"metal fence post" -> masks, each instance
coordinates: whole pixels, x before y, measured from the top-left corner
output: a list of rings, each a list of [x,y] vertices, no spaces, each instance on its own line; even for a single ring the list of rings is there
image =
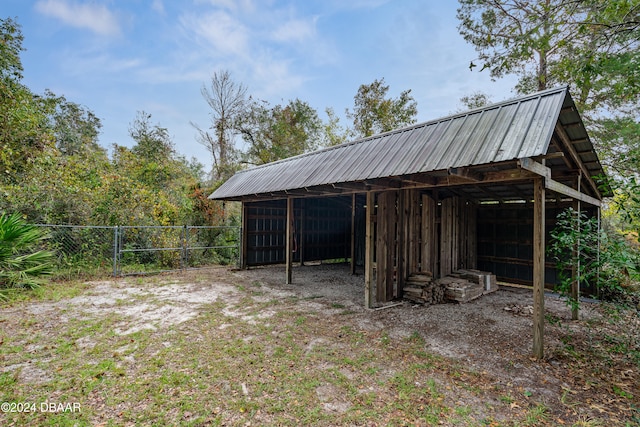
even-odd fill
[[[243,240],[243,229],[242,227],[238,227],[237,239],[238,255],[236,263],[237,268],[241,269],[243,265],[242,262],[244,254],[243,253],[243,247],[244,245],[242,244]]]
[[[113,276],[117,278],[117,273],[118,261],[117,263],[118,255],[118,237],[119,239],[118,232],[118,226],[114,226],[114,241],[113,245],[114,249],[113,256]]]
[[[118,264],[118,274],[122,274],[122,253],[124,241],[124,238],[125,228],[121,226],[117,226],[118,230],[118,252],[117,256]]]
[[[187,270],[188,266],[188,226],[184,224],[182,232],[182,241],[183,255],[182,260],[183,264],[182,268]]]

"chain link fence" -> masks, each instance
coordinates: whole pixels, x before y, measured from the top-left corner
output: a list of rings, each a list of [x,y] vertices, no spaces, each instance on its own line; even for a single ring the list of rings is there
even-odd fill
[[[51,250],[55,255],[56,271],[59,276],[79,277],[109,274],[115,276],[155,273],[169,271],[238,264],[240,257],[240,227],[234,226],[79,226],[38,224],[37,226],[46,230],[48,238],[42,242],[42,249]]]

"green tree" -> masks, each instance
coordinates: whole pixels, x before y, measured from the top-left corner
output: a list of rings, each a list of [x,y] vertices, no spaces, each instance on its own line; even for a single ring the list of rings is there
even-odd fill
[[[369,85],[361,85],[354,99],[355,106],[353,111],[346,110],[347,117],[352,120],[355,133],[361,137],[367,137],[377,133],[385,132],[415,123],[417,112],[417,104],[410,95],[411,89],[403,91],[397,99],[387,98],[389,86],[385,84],[384,79],[374,81]]]
[[[90,152],[94,151],[105,152],[104,148],[99,145],[98,139],[102,125],[100,120],[92,111],[73,102],[67,101],[64,96],[57,97],[50,92],[47,92],[47,96],[55,100],[55,109],[52,115],[52,125],[57,147],[60,152],[65,155],[76,155],[86,152]]]
[[[22,77],[23,68],[21,63],[20,54],[23,50],[23,37],[20,26],[14,19],[9,18],[5,19],[0,19],[0,77],[4,84],[7,80],[20,81]]]
[[[19,24],[15,20],[9,19],[0,20],[0,183],[16,183],[20,181],[29,162],[42,153],[52,148],[54,143],[49,126],[49,116],[55,104],[48,98],[35,96],[21,81],[23,69],[19,54],[23,51],[22,43],[23,38]]]
[[[202,166],[188,161],[176,153],[167,129],[152,123],[150,113],[139,112],[130,126],[130,134],[135,143],[131,149],[116,144],[113,148],[113,157],[110,167],[102,170],[100,191],[96,194],[93,203],[93,222],[110,225],[180,225],[191,222],[194,217],[194,201],[192,194],[198,185],[199,176]]]
[[[265,101],[253,101],[245,112],[238,120],[235,125],[248,146],[245,156],[247,163],[256,165],[263,164],[311,151],[317,148],[321,138],[322,124],[315,109],[311,108],[308,103],[295,99],[284,106],[278,105],[272,107]]]
[[[348,142],[354,135],[353,130],[344,127],[340,124],[340,120],[336,115],[333,109],[329,107],[325,111],[327,115],[327,121],[323,123],[322,130],[322,135],[323,141],[322,145],[326,147],[333,146]]]
[[[466,95],[460,98],[460,102],[463,106],[463,109],[460,111],[464,111],[484,107],[490,103],[490,97],[488,94],[478,91],[476,91],[469,95]]]
[[[152,115],[140,110],[129,128],[129,133],[131,137],[136,143],[132,149],[133,153],[146,160],[160,162],[171,158],[175,153],[174,145],[167,129],[157,124],[152,124],[151,119]]]
[[[517,74],[520,78],[517,89],[522,93],[540,90],[558,84],[570,84],[580,110],[588,113],[595,112],[604,107],[636,106],[640,89],[640,57],[638,28],[640,20],[640,0],[592,0],[579,2],[571,0],[541,0],[524,2],[516,0],[461,0],[457,15],[460,22],[458,29],[465,40],[473,45],[478,53],[482,71],[488,69],[492,77],[499,78],[509,74]],[[471,68],[476,67],[472,61]]]

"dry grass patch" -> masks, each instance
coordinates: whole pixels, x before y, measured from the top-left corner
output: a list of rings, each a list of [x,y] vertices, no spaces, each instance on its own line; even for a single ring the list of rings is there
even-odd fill
[[[589,324],[592,342],[584,343],[582,333],[550,322],[551,333],[559,337],[550,361],[535,362],[507,348],[499,367],[491,369],[476,349],[474,359],[455,357],[433,350],[434,333],[415,323],[400,324],[400,320],[430,309],[404,306],[382,312],[366,311],[355,302],[321,290],[281,286],[250,272],[214,271],[102,282],[79,287],[65,297],[17,302],[0,310],[0,361],[0,401],[37,404],[36,412],[0,412],[0,425],[150,425],[332,425],[440,425],[461,426],[608,425],[613,419],[623,425],[638,422],[638,365],[629,354],[637,349],[637,335],[621,336],[615,322],[635,322],[632,312],[619,310],[608,315],[619,317],[611,324],[606,316]],[[44,412],[38,409],[43,402],[78,403],[82,411]],[[522,372],[539,374],[540,382],[549,374],[548,393],[517,378]],[[606,375],[614,379],[606,396],[600,397]],[[561,388],[550,376],[570,375]],[[607,339],[597,335],[607,325]],[[579,384],[590,384],[593,390],[581,390]],[[505,372],[512,369],[513,380],[506,380]],[[610,374],[625,362],[627,369]],[[598,408],[610,401],[603,413]]]

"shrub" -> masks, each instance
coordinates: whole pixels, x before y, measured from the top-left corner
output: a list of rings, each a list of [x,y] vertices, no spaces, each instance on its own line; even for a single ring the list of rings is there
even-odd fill
[[[0,217],[0,292],[7,289],[26,288],[34,288],[38,286],[42,277],[51,274],[53,270],[52,252],[37,249],[37,245],[43,240],[47,238],[47,234],[40,229],[25,222],[19,214],[7,215],[3,213]]]
[[[548,250],[550,256],[555,260],[560,282],[555,289],[567,297],[569,304],[575,307],[580,303],[571,298],[572,268],[576,268],[576,272],[581,282],[595,285],[598,295],[602,299],[612,301],[622,301],[627,299],[631,277],[638,273],[638,251],[628,243],[624,236],[608,228],[599,228],[597,219],[588,217],[585,213],[569,208],[558,214],[556,226],[551,232],[551,238]]]

